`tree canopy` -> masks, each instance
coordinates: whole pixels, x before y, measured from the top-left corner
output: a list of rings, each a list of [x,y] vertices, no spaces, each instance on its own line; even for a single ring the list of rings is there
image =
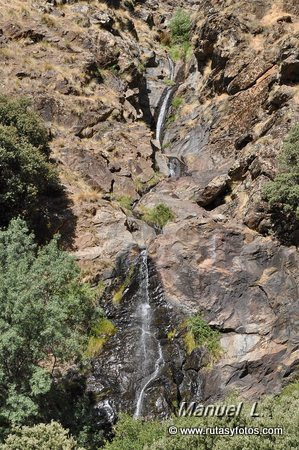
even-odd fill
[[[17,215],[21,215],[30,221],[37,216],[46,215],[45,206],[42,197],[58,189],[58,183],[56,173],[49,161],[48,132],[37,116],[29,107],[29,102],[23,99],[19,100],[10,100],[4,96],[0,96],[0,219],[0,225],[7,226],[10,220]]]
[[[47,450],[85,450],[79,448],[74,438],[68,436],[68,431],[64,429],[59,423],[53,421],[49,424],[39,424],[32,427],[27,426],[17,427],[13,430],[13,433],[9,435],[4,444],[0,446],[1,450]]]
[[[81,283],[79,277],[80,271],[72,256],[59,249],[56,237],[46,246],[38,248],[24,221],[20,219],[13,219],[7,230],[0,231],[0,427],[6,428],[13,424],[26,424],[26,420],[39,414],[39,398],[50,390],[52,382],[52,372],[56,365],[76,358],[86,346],[88,330],[92,323],[95,312],[92,292],[88,285]]]

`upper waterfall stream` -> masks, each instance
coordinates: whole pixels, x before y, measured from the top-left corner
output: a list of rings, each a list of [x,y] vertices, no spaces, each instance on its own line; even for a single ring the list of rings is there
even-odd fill
[[[173,84],[175,80],[175,66],[172,60],[168,57],[170,76],[171,85],[167,88],[165,97],[164,97],[159,113],[157,121],[156,130],[156,139],[161,145],[162,143],[163,137],[162,135],[166,117],[169,106],[169,103],[175,87]]]

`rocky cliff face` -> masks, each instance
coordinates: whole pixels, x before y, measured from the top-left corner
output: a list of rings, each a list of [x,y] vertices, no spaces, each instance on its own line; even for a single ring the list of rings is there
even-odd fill
[[[298,294],[298,230],[296,222],[287,235],[261,197],[261,187],[276,174],[276,159],[286,134],[299,120],[299,8],[296,0],[259,0],[236,2],[228,0],[142,1],[15,1],[8,6],[1,2],[0,30],[1,92],[29,96],[49,127],[52,137],[52,157],[58,163],[62,181],[71,203],[71,209],[65,210],[59,198],[53,201],[53,212],[66,246],[75,253],[88,279],[106,290],[100,302],[118,330],[94,360],[87,387],[96,395],[98,407],[108,413],[122,409],[134,413],[137,399],[159,359],[157,349],[147,356],[152,365],[147,377],[140,368],[140,338],[144,324],[137,313],[141,293],[140,248],[147,248],[148,291],[151,320],[148,330],[160,344],[163,355],[155,377],[147,387],[144,398],[146,415],[168,415],[182,398],[203,400],[219,398],[236,387],[244,396],[257,397],[262,394],[276,392],[295,375],[298,360],[296,318]],[[188,355],[179,331],[171,340],[166,336],[188,316],[198,312],[221,333],[222,356],[211,368],[204,368],[204,352],[200,349]],[[193,20],[191,56],[176,62],[172,82],[169,56],[166,49],[168,20],[179,6],[188,10]],[[142,220],[144,210],[160,203],[170,206],[176,217],[160,231]],[[156,139],[156,127],[163,102],[168,94],[167,116],[160,141]],[[113,303],[112,298],[121,283],[125,283],[120,304]]]

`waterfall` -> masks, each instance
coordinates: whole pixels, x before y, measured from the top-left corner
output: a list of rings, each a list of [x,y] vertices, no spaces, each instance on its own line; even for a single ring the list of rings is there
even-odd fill
[[[169,169],[169,174],[171,178],[172,176],[172,178],[176,177],[176,166],[173,161],[170,161],[168,165]]]
[[[181,176],[182,169],[182,165],[179,159],[175,157],[171,156],[169,156],[168,162],[169,176],[173,178],[176,178]]]
[[[161,145],[162,143],[162,134],[166,117],[169,105],[169,102],[172,94],[175,88],[176,87],[171,85],[167,88],[165,97],[164,98],[159,112],[156,129],[156,139]],[[175,80],[175,66],[172,60],[168,57],[169,66],[170,72],[170,79],[173,83]]]
[[[140,255],[139,284],[139,304],[136,312],[137,314],[137,320],[140,326],[139,361],[139,366],[141,371],[140,376],[142,384],[136,398],[136,406],[134,414],[135,419],[143,415],[145,394],[147,389],[156,378],[164,361],[161,345],[154,332],[153,327],[153,323],[152,311],[150,303],[149,280],[148,259],[146,250],[142,250]]]

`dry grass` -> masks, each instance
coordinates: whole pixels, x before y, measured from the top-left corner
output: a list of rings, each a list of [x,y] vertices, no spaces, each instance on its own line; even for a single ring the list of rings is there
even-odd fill
[[[252,36],[251,34],[249,41],[249,46],[257,52],[260,52],[264,50],[265,39],[263,35],[258,35]]]
[[[67,186],[71,186],[72,194],[72,199],[75,204],[90,203],[94,203],[98,201],[102,198],[102,193],[88,185],[86,181],[76,172],[71,170],[63,165],[60,172],[60,178],[63,184]],[[53,152],[54,155],[60,152],[57,148]]]
[[[6,60],[13,59],[17,56],[16,55],[14,51],[9,47],[2,47],[4,48],[0,48],[0,61],[3,57]]]
[[[74,203],[81,203],[79,204],[86,203],[95,203],[99,201],[102,197],[102,194],[96,190],[92,188],[87,188],[87,190],[74,194],[73,199]]]
[[[299,87],[296,87],[296,92],[293,98],[294,102],[297,104],[299,104]]]
[[[271,26],[276,23],[278,19],[284,15],[286,15],[286,13],[282,8],[282,2],[280,1],[278,2],[273,4],[271,8],[267,14],[263,17],[260,23],[265,26]]]
[[[198,103],[197,102],[193,102],[195,103],[184,104],[181,109],[180,112],[180,116],[186,116],[190,114],[198,107]]]
[[[22,17],[27,17],[31,16],[36,8],[34,6],[34,2],[31,0],[16,0],[10,1],[4,0],[0,0],[0,7],[1,15],[4,19],[10,17],[14,17],[18,16]]]

